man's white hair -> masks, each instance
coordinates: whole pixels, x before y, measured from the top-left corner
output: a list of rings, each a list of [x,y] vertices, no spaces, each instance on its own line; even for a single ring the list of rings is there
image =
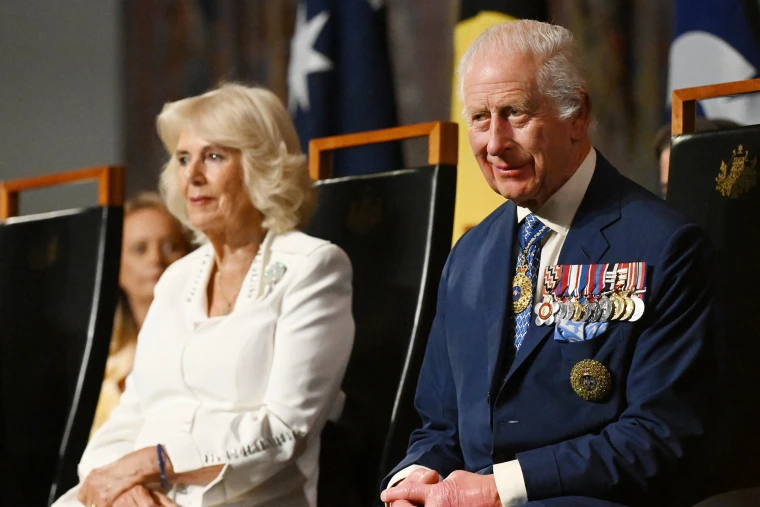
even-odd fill
[[[458,68],[460,99],[464,99],[463,80],[476,57],[502,58],[512,54],[525,54],[531,56],[538,65],[536,84],[540,95],[551,103],[560,119],[565,120],[570,118],[578,112],[588,94],[588,83],[585,59],[583,52],[570,31],[563,27],[533,20],[516,20],[493,26],[481,34],[469,47],[461,59]]]

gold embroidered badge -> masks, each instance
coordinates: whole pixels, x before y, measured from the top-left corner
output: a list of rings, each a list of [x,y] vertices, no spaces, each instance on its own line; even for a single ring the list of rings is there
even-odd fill
[[[721,161],[720,173],[716,178],[716,190],[725,197],[733,198],[737,198],[746,193],[756,185],[757,179],[757,173],[756,169],[757,159],[756,155],[753,159],[749,159],[749,150],[745,151],[740,144],[737,150],[733,150],[731,158],[729,162],[730,166],[730,172],[725,161]]]

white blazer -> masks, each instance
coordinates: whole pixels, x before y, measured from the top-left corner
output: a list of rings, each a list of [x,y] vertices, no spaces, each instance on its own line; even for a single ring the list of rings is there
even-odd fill
[[[106,465],[134,450],[162,443],[177,473],[223,463],[223,471],[207,486],[174,487],[169,496],[182,507],[230,506],[315,507],[320,433],[327,419],[339,415],[344,400],[340,387],[353,343],[354,325],[351,310],[352,292],[350,263],[344,252],[336,246],[296,231],[280,235],[268,234],[241,287],[233,310],[230,315],[208,318],[206,291],[214,262],[213,248],[208,243],[169,267],[156,285],[155,297],[139,335],[134,367],[119,405],[89,443],[79,465],[80,481],[94,468]],[[78,506],[75,487],[55,503],[55,507]]]

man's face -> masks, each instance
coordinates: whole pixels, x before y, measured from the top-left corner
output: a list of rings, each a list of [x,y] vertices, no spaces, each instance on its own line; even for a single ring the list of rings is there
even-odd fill
[[[538,67],[532,57],[517,53],[504,58],[483,54],[476,56],[464,77],[463,85],[465,118],[468,124],[470,144],[486,181],[493,190],[520,206],[537,209],[572,176],[587,152],[578,141],[586,141],[587,109],[585,103],[580,114],[567,120],[559,120],[553,106],[539,94],[535,78]]]

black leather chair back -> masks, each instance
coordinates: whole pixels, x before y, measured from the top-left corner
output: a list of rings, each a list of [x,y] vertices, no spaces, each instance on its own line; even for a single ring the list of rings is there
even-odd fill
[[[318,181],[318,205],[306,233],[332,241],[345,250],[352,261],[354,294],[353,309],[356,326],[355,344],[343,385],[347,398],[343,413],[337,424],[328,424],[323,434],[320,461],[319,505],[358,507],[379,504],[379,481],[404,457],[410,432],[421,424],[413,405],[418,374],[435,311],[438,282],[451,246],[456,180],[456,167],[440,165],[365,176],[347,177]]]
[[[760,152],[760,125],[681,135],[673,139],[667,201],[684,212],[706,230],[717,250],[717,261],[714,267],[717,295],[722,307],[726,351],[730,367],[722,376],[724,381],[713,411],[728,428],[721,430],[720,444],[728,456],[715,458],[714,462],[724,461],[722,469],[728,470],[726,483],[738,487],[760,484],[760,462],[757,458],[760,448],[760,435],[755,427],[760,415],[760,396],[756,393],[760,383],[760,370],[757,365],[760,354],[760,321],[757,317],[757,296],[754,288],[760,286],[760,271],[757,267],[757,238],[760,234],[760,192],[757,163]]]
[[[13,219],[0,224],[0,401],[0,426],[6,430],[0,437],[9,467],[16,473],[4,479],[24,496],[22,505],[26,507],[46,506],[78,482],[76,468],[88,439],[107,358],[117,294],[122,227],[122,207],[96,207]]]

